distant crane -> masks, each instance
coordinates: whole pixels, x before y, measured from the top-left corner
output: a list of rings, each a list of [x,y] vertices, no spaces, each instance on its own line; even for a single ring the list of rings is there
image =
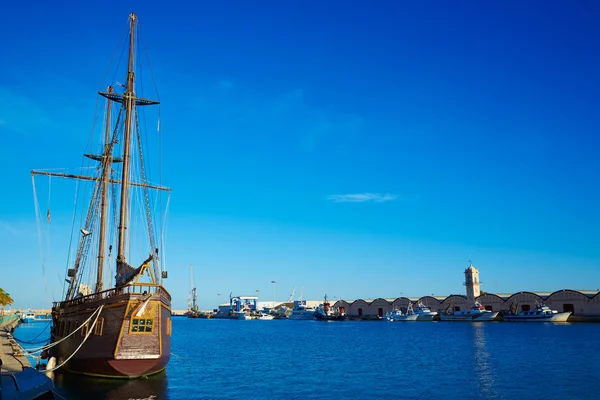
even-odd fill
[[[295,293],[296,289],[296,287],[294,287],[291,294],[290,295],[288,302],[289,303],[293,302],[293,297]]]
[[[192,264],[190,264],[190,277],[191,289],[189,293],[188,294],[188,313],[191,314],[197,314],[198,310],[197,303],[197,293],[194,280],[194,277]]]

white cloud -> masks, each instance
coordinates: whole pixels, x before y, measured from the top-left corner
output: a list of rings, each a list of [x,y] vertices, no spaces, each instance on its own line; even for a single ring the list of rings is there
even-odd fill
[[[384,194],[372,193],[361,193],[357,194],[345,194],[331,195],[326,198],[333,202],[339,203],[340,202],[383,202],[396,200],[399,196],[392,194],[388,193]]]

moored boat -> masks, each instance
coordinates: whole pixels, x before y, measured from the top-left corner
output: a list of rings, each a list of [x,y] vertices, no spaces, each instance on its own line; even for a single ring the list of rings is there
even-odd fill
[[[412,302],[409,302],[407,309],[404,311],[400,309],[396,309],[386,315],[385,320],[392,322],[411,321],[416,321],[419,315],[415,313],[412,307]]]
[[[167,275],[160,262],[157,235],[153,220],[154,210],[148,191],[153,190],[170,192],[170,188],[149,184],[145,172],[151,167],[144,162],[137,107],[155,105],[159,102],[136,96],[136,81],[135,59],[137,16],[132,13],[129,17],[129,56],[126,82],[121,93],[115,92],[111,86],[99,94],[107,100],[105,129],[101,134],[100,154],[84,154],[88,159],[99,163],[93,167],[94,175],[77,175],[38,171],[31,174],[91,181],[92,191],[88,194],[89,206],[74,237],[76,253],[67,273],[67,290],[64,299],[53,303],[50,356],[55,360],[57,367],[75,373],[108,378],[133,378],[147,376],[164,370],[170,358],[171,318],[171,297],[161,282]],[[108,260],[116,260],[116,275],[114,281],[105,276],[104,271],[108,269]],[[130,265],[129,259],[145,260],[137,267]],[[114,107],[118,113],[113,125],[110,112]],[[113,243],[117,246],[116,259],[112,253]],[[139,202],[131,201],[134,194]],[[132,172],[140,174],[135,180]],[[134,230],[139,226],[143,233]],[[112,175],[116,170],[121,176]]]
[[[294,320],[308,320],[315,319],[315,311],[316,311],[315,307],[309,306],[307,305],[306,300],[300,300],[294,300],[292,309],[287,319]]]
[[[420,302],[419,302],[415,311],[415,315],[416,313],[418,315],[417,320],[420,321],[431,321],[439,314],[435,311],[432,311],[430,307],[427,306]]]
[[[252,318],[252,317],[249,312],[243,311],[245,310],[241,310],[235,313],[237,319],[242,320],[251,320]]]
[[[439,317],[441,321],[476,321],[480,322],[487,321],[492,321],[496,319],[499,313],[494,311],[486,310],[484,306],[477,302],[475,302],[475,305],[470,308],[466,310],[452,311],[445,313],[440,313]]]
[[[504,321],[513,322],[566,322],[571,314],[571,312],[560,312],[551,309],[547,306],[538,304],[533,310],[524,310],[514,314],[508,314],[503,316]]]
[[[274,316],[273,315],[261,312],[260,312],[256,315],[256,319],[259,320],[273,320],[274,318]]]
[[[20,318],[22,323],[30,323],[35,322],[35,314],[33,311],[29,310],[27,311],[22,313],[22,314]]]
[[[324,302],[317,307],[314,313],[315,318],[318,320],[323,320],[330,321],[328,320],[337,321],[346,320],[347,316],[343,309],[335,308],[331,307],[326,294],[324,297]]]

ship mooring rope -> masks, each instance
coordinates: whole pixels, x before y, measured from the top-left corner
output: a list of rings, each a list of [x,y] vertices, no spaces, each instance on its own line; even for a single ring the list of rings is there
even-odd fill
[[[84,339],[83,344],[89,335],[89,334],[93,329],[104,305],[102,305],[92,313],[89,318],[85,321],[78,327],[71,332],[71,333],[60,340],[41,347],[28,350],[21,347],[25,355],[35,356],[38,353],[40,353],[53,347],[65,340],[77,332],[85,325],[96,315],[94,322],[92,326],[88,331],[88,335]],[[79,350],[80,345],[75,351]]]
[[[104,305],[102,305],[98,308],[96,317],[91,327],[89,328],[85,337],[81,344],[75,350],[64,362],[49,370],[46,370],[46,372],[52,372],[58,369],[64,365],[74,356],[87,340],[90,335],[93,331],[94,329],[102,309]],[[91,315],[88,320],[91,319]],[[92,317],[94,314],[93,312]],[[76,332],[77,330],[73,331]]]

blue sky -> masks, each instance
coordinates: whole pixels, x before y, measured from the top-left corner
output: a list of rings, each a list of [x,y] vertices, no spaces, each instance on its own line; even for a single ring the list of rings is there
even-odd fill
[[[51,299],[60,299],[65,260],[58,238],[47,263],[41,264],[29,170],[78,166],[94,119],[95,96],[131,10],[139,15],[141,36],[160,95],[163,151],[162,183],[172,187],[167,242],[169,279],[165,283],[172,295],[174,308],[185,308],[189,286],[189,264],[193,264],[201,308],[211,308],[229,294],[259,294],[266,299],[287,299],[293,287],[304,288],[304,298],[368,298],[463,293],[463,272],[471,258],[481,273],[484,291],[505,293],[523,290],[592,289],[600,288],[600,161],[597,155],[600,137],[600,7],[594,1],[516,2],[291,1],[165,2],[33,2],[5,5],[0,20],[0,60],[0,134],[3,144],[2,194],[0,198],[1,286],[12,295],[18,307],[45,307]],[[59,200],[71,199],[52,194],[52,209],[60,210]],[[59,237],[68,225],[56,224],[51,231]]]

